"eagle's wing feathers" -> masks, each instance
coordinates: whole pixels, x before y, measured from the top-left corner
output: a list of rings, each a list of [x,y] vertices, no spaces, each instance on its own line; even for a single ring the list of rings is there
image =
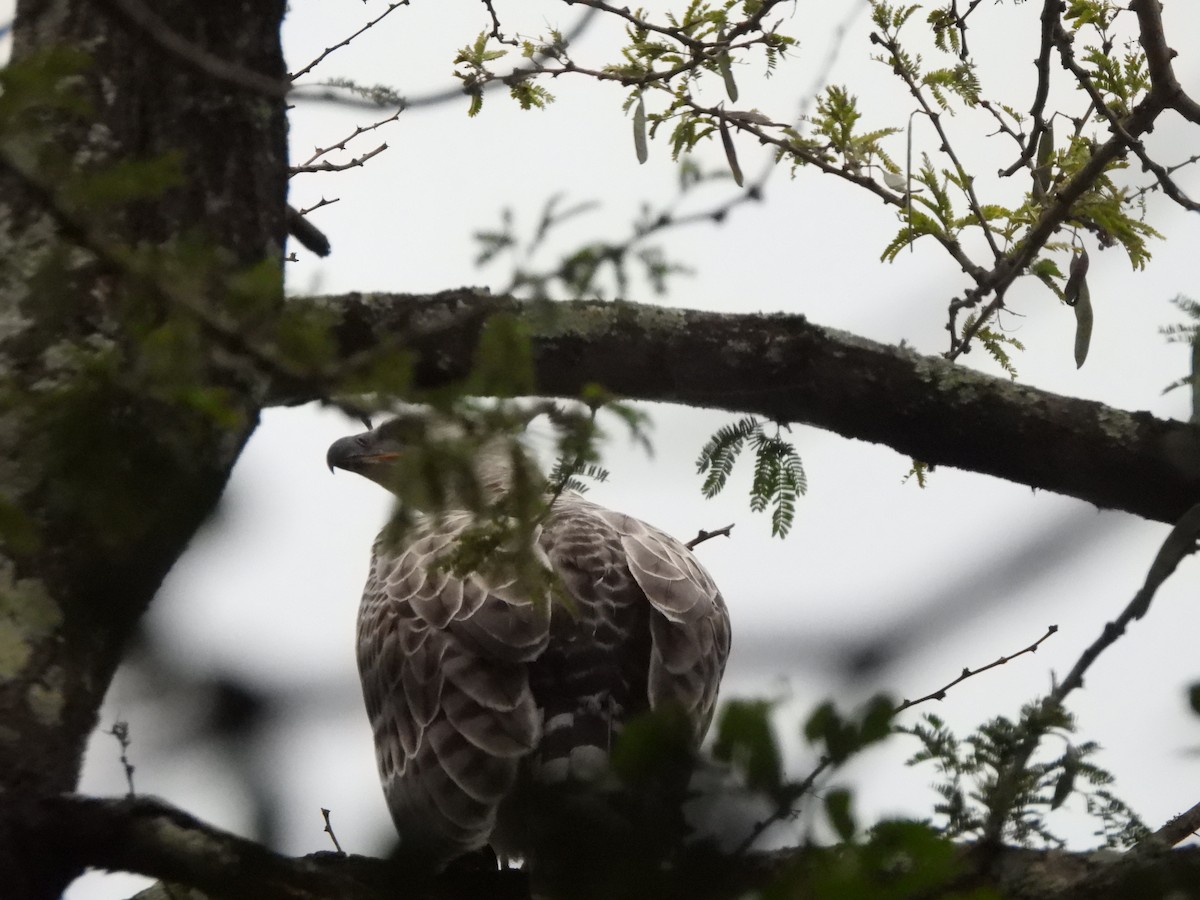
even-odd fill
[[[649,698],[652,709],[670,701],[682,705],[702,736],[711,718],[730,643],[729,617],[724,601],[711,576],[699,564],[690,550],[670,535],[629,516],[609,512],[609,518],[617,520],[630,571],[657,614],[650,617],[652,647],[648,677]]]
[[[587,698],[603,678],[610,697],[620,697],[613,732],[629,717],[646,708],[658,709],[668,704],[678,704],[693,722],[698,741],[710,720],[730,643],[728,613],[718,588],[688,548],[669,535],[637,519],[600,506],[568,491],[559,497],[545,525],[548,541],[543,544],[576,605],[577,621],[586,635],[573,635],[565,648],[553,643],[548,652],[571,658],[558,669],[580,680],[579,694]],[[585,684],[589,668],[595,675]]]
[[[500,598],[478,574],[459,579],[436,565],[469,520],[461,518],[428,522],[406,546],[395,547],[381,538],[377,545],[359,617],[359,665],[367,709],[374,732],[378,764],[388,804],[408,847],[455,855],[483,844],[491,830],[498,803],[513,787],[518,759],[535,748],[541,732],[538,714],[522,662],[544,648],[549,628],[545,605]]]

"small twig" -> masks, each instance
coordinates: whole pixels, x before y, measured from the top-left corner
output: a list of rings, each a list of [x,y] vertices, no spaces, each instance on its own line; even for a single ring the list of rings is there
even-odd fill
[[[818,764],[808,776],[789,791],[789,798],[781,803],[765,818],[756,822],[752,830],[733,852],[733,858],[741,857],[749,851],[760,837],[773,825],[794,815],[796,811],[792,797],[798,798],[809,792],[819,776],[833,763],[829,756],[822,756]]]
[[[713,531],[699,530],[697,536],[685,544],[688,550],[694,549],[698,545],[706,541],[719,536],[730,537],[732,529],[736,523],[732,523],[722,528]]]
[[[119,760],[124,770],[128,788],[127,795],[131,799],[136,796],[133,777],[135,768],[128,758],[128,751],[131,745],[131,739],[129,733],[129,726],[127,722],[119,720],[114,722],[111,728],[105,733],[115,737],[121,749]]]
[[[325,206],[330,205],[334,203],[339,202],[340,198],[327,199],[323,197],[320,201],[312,206],[301,209],[297,211],[300,216],[305,216],[314,211]]]
[[[965,666],[959,676],[939,689],[915,700],[906,699],[892,712],[895,715],[921,703],[931,700],[943,700],[949,690],[965,680],[994,668],[1005,664],[1025,654],[1036,652],[1040,645],[1058,631],[1058,625],[1050,625],[1044,635],[1028,646],[1011,655],[1002,656],[988,664],[974,670]]]
[[[408,5],[409,0],[399,0],[393,2],[380,14],[348,37],[338,43],[328,47],[312,61],[296,72],[288,76],[289,80],[293,82],[302,76],[310,72],[330,55],[337,50],[347,46],[355,39],[389,15],[398,7]]]
[[[362,166],[370,159],[388,149],[388,145],[384,143],[374,149],[343,163],[333,163],[326,161],[310,165],[302,165],[289,167],[289,175],[308,173],[344,171],[353,168]]]
[[[482,0],[492,20],[492,29],[488,34],[500,43],[518,46],[518,41],[514,39],[505,39],[501,31],[501,23],[494,7],[492,0]]]
[[[320,808],[325,824],[323,831],[329,835],[335,847],[337,853],[341,855],[346,855],[332,828],[330,818],[330,810],[326,808]]]
[[[402,104],[394,113],[369,125],[363,126],[357,126],[351,134],[324,148],[318,147],[314,149],[314,153],[300,165],[307,166],[316,163],[318,159],[336,150],[345,150],[348,144],[361,135],[368,132],[376,130],[392,122],[396,121],[405,110],[406,106]]]

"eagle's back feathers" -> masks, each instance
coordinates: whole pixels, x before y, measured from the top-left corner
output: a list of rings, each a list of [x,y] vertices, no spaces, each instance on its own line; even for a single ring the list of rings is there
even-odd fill
[[[597,778],[624,723],[640,713],[674,703],[688,716],[696,745],[709,725],[731,640],[726,606],[710,576],[680,542],[651,526],[567,492],[558,497],[541,527],[538,544],[570,598],[570,606],[522,597],[514,584],[489,585],[478,573],[459,578],[435,566],[473,519],[466,512],[425,519],[401,547],[378,540],[358,617],[358,662],[387,802],[406,846],[445,860],[506,836],[493,833],[503,808],[526,783]]]

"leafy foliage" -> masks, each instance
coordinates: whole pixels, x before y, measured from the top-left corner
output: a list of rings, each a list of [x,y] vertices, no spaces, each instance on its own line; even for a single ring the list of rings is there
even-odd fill
[[[1019,351],[1025,351],[1025,345],[1018,339],[1010,335],[989,327],[980,327],[976,329],[977,316],[973,314],[965,320],[963,327],[964,334],[974,329],[974,334],[986,351],[1009,376],[1012,380],[1016,380],[1018,373],[1006,348],[1012,348]]]
[[[752,512],[764,512],[769,506],[772,511],[772,536],[785,537],[794,521],[796,500],[807,490],[807,481],[800,458],[791,443],[782,438],[780,426],[776,425],[773,434],[768,434],[763,423],[754,417],[745,417],[737,422],[724,426],[713,435],[702,449],[697,462],[697,471],[705,476],[702,490],[705,496],[711,498],[723,490],[741,452],[747,445],[753,449],[755,456],[753,479],[750,492]]]
[[[940,777],[934,788],[940,798],[933,811],[944,819],[942,833],[951,838],[981,838],[992,816],[1004,820],[1003,837],[1029,847],[1035,843],[1059,848],[1066,843],[1052,831],[1048,816],[1077,794],[1083,799],[1087,813],[1099,821],[1096,835],[1106,847],[1130,847],[1147,836],[1148,830],[1132,810],[1111,792],[1112,775],[1090,760],[1100,748],[1093,742],[1071,743],[1076,724],[1071,714],[1039,702],[1026,705],[1018,722],[999,715],[983,724],[975,733],[960,741],[937,715],[927,714],[919,724],[896,729],[917,738],[922,748],[910,758],[909,765],[932,762]],[[1028,740],[1047,733],[1061,737],[1065,749],[1053,759],[1030,763],[1015,775],[1015,786],[1011,785],[1011,766]]]

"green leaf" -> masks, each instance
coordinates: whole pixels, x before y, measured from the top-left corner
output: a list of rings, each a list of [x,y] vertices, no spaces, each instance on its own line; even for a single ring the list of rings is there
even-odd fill
[[[830,823],[838,837],[845,843],[851,842],[857,829],[851,808],[852,797],[849,791],[843,788],[830,789],[826,794],[824,802],[825,810]]]
[[[1080,760],[1073,748],[1069,747],[1062,761],[1062,770],[1056,782],[1050,806],[1052,810],[1060,807],[1070,796],[1074,791],[1076,776],[1079,771]]]
[[[535,385],[533,358],[528,325],[514,315],[501,313],[492,316],[483,327],[476,351],[474,368],[469,379],[468,393],[484,396],[508,397],[533,394]]]
[[[771,792],[778,788],[782,781],[782,755],[770,718],[775,705],[771,702],[759,700],[732,700],[724,705],[717,723],[717,736],[712,749],[714,758],[733,764],[743,774],[749,789]]]
[[[4,494],[0,494],[0,544],[17,553],[34,552],[40,543],[37,530],[33,520]]]
[[[677,773],[691,755],[692,727],[690,719],[678,705],[668,704],[663,707],[637,717],[627,723],[613,749],[611,760],[613,770],[627,784],[636,785],[670,777]]]
[[[762,429],[756,417],[745,417],[737,422],[720,428],[708,441],[702,449],[696,464],[698,474],[706,475],[702,490],[705,497],[711,499],[723,490],[747,438]]]

